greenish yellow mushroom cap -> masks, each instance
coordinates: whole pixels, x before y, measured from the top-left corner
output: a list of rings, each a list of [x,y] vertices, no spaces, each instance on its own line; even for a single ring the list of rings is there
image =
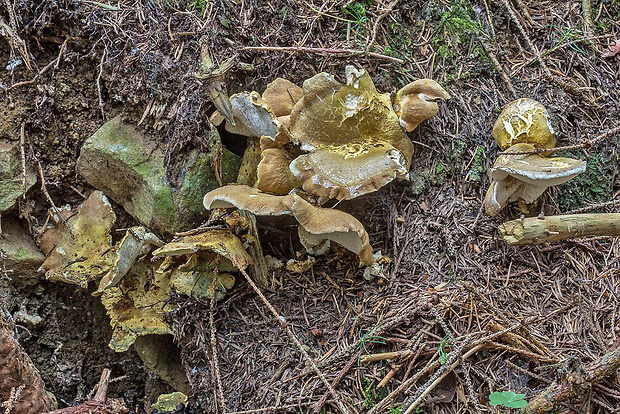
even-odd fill
[[[399,119],[393,108],[388,95],[378,93],[368,73],[348,65],[346,69],[347,84],[340,84],[332,75],[321,73],[305,81],[303,85],[303,97],[293,108],[290,117],[290,140],[300,145],[301,150],[308,152],[290,163],[291,172],[299,179],[304,190],[315,195],[328,198],[349,199],[374,191],[397,177],[406,177],[413,153],[413,145],[401,127]]]
[[[522,98],[514,101],[505,106],[495,123],[493,129],[492,134],[501,149],[505,150],[516,144],[523,143],[531,144],[536,148],[542,148],[546,149],[555,147],[556,142],[556,137],[550,122],[548,113],[545,107],[540,103],[532,99],[526,98]]]

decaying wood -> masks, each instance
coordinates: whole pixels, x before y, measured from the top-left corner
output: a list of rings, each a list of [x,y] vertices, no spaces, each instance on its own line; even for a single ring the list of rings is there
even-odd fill
[[[501,237],[508,245],[517,245],[538,244],[546,242],[552,242],[574,238],[596,236],[609,236],[616,237],[620,236],[620,213],[594,213],[590,214],[579,214],[528,218],[509,221],[500,225],[498,229]]]
[[[130,412],[122,399],[107,399],[107,393],[110,380],[111,371],[106,368],[103,371],[98,384],[95,396],[91,399],[79,405],[68,407],[50,412],[47,414],[125,414]]]
[[[585,397],[588,390],[596,383],[615,373],[620,367],[620,347],[617,347],[608,353],[581,372],[568,375],[559,383],[555,382],[546,389],[535,398],[529,402],[525,410],[525,414],[538,414],[547,413],[559,408],[560,403],[579,400]]]
[[[40,413],[49,410],[51,405],[39,372],[34,365],[29,357],[16,340],[14,333],[14,326],[10,317],[4,310],[0,309],[0,412],[7,414],[18,414]]]

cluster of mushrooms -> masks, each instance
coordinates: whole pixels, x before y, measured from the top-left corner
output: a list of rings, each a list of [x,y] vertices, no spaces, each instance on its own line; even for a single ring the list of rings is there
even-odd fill
[[[284,79],[278,78],[268,86],[261,96],[256,92],[244,92],[231,96],[229,110],[215,112],[211,118],[214,124],[220,125],[224,122],[227,131],[258,140],[260,153],[257,158],[256,177],[253,187],[246,185],[228,185],[209,192],[204,198],[204,205],[209,210],[219,208],[236,208],[261,216],[291,215],[299,222],[298,232],[301,243],[310,254],[322,254],[328,251],[332,241],[357,254],[362,264],[372,266],[376,259],[363,225],[354,217],[342,211],[321,206],[329,200],[349,200],[375,191],[395,179],[407,179],[414,146],[404,131],[413,131],[420,123],[439,113],[437,101],[449,98],[448,93],[435,81],[428,79],[417,80],[398,91],[393,100],[389,94],[379,94],[366,70],[346,66],[346,84],[339,83],[331,74],[320,73],[305,81],[302,88]]]
[[[547,157],[548,153],[541,150],[554,148],[556,143],[555,133],[550,123],[548,112],[542,104],[529,98],[521,98],[510,103],[505,107],[495,123],[492,134],[499,146],[504,152],[497,159],[490,172],[491,183],[484,201],[484,208],[488,215],[495,216],[510,202],[518,202],[520,210],[527,213],[529,205],[535,202],[545,191],[548,187],[562,184],[586,170],[586,161],[560,157]]]

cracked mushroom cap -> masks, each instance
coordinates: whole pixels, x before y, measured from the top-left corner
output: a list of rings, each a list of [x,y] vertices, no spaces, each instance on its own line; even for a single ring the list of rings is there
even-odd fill
[[[262,94],[262,101],[272,109],[273,113],[278,117],[289,116],[293,107],[303,96],[303,90],[302,88],[283,78],[278,78],[270,83]]]
[[[314,206],[297,195],[275,196],[262,193],[257,189],[241,185],[229,185],[212,191],[205,196],[204,204],[207,209],[235,207],[259,215],[275,216],[284,214],[294,216],[304,230],[299,230],[301,242],[311,254],[320,254],[326,252],[329,246],[327,241],[331,240],[341,245],[359,256],[361,262],[370,266],[374,260],[368,236],[362,224],[352,216],[339,210],[322,208]]]
[[[485,209],[489,215],[494,216],[510,201],[521,200],[527,204],[533,203],[537,198],[541,196],[548,187],[561,184],[571,179],[585,171],[586,161],[560,157],[545,157],[539,154],[518,154],[533,151],[537,149],[531,144],[520,143],[509,148],[506,152],[518,153],[514,155],[500,155],[491,171],[491,185],[486,195],[484,203]]]
[[[532,145],[537,148],[553,148],[556,143],[555,133],[551,125],[548,112],[542,104],[532,99],[526,98],[522,98],[514,101],[505,106],[495,123],[493,129],[492,134],[501,149],[504,150],[518,143],[527,143]]]
[[[395,97],[394,104],[394,109],[400,120],[401,125],[409,132],[413,131],[420,123],[434,116],[438,113],[439,109],[437,101],[449,99],[450,95],[435,81],[431,79],[419,79],[407,85],[398,91]]]
[[[299,144],[302,151],[309,151],[291,164],[292,173],[301,180],[303,189],[316,195],[336,194],[338,198],[351,198],[376,190],[398,176],[404,176],[409,167],[413,152],[413,145],[400,126],[399,118],[394,111],[388,95],[378,93],[367,71],[348,66],[346,70],[347,84],[342,84],[336,81],[332,75],[321,73],[305,81],[303,87],[304,97],[294,106],[290,118],[290,140]]]

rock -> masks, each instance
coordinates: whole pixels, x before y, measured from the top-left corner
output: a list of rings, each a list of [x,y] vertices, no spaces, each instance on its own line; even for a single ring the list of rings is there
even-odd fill
[[[23,177],[23,173],[20,150],[18,145],[13,145],[7,141],[0,140],[0,213],[4,213],[15,205],[17,199],[35,184],[37,180],[35,172],[31,168],[26,168],[26,184],[24,192]]]
[[[185,162],[172,170],[173,186],[167,179],[163,153],[155,139],[141,132],[131,125],[121,122],[120,118],[116,118],[102,125],[98,131],[84,143],[77,165],[78,171],[90,185],[102,191],[121,206],[141,224],[161,234],[170,234],[188,227],[207,215],[202,205],[202,197],[209,191],[218,186],[213,169],[211,154],[205,154],[194,151],[185,158]],[[222,157],[222,169],[227,172],[222,178],[226,183],[235,180],[239,162],[235,155],[224,149]]]
[[[30,284],[36,283],[39,279],[38,269],[45,259],[44,255],[36,245],[27,228],[16,219],[9,217],[3,217],[2,222],[2,237],[0,237],[0,269],[4,270],[14,280]]]

